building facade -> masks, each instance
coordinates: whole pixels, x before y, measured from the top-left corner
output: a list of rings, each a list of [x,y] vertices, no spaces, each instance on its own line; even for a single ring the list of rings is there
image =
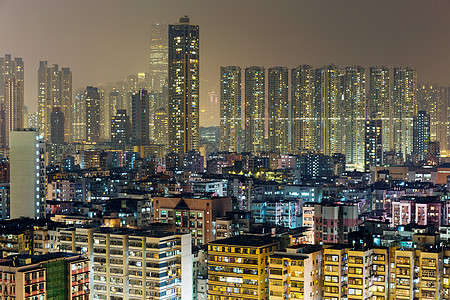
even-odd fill
[[[199,145],[199,42],[199,26],[190,23],[189,17],[181,17],[179,24],[169,25],[169,60],[168,64],[169,80],[169,105],[168,109],[169,123],[169,151],[172,152],[182,153],[190,151],[198,151]]]
[[[10,132],[10,193],[11,197],[10,206],[10,218],[26,217],[33,218],[45,218],[46,200],[46,181],[45,144],[37,129],[24,129]]]
[[[225,67],[221,67],[220,72],[220,147],[221,151],[242,152],[241,135],[242,131],[241,124],[241,108],[242,104],[241,91],[241,68],[237,66],[229,66]]]

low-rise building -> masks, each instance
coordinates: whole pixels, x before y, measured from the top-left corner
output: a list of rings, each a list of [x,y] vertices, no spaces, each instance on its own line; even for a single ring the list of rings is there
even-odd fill
[[[318,300],[322,299],[323,279],[323,251],[321,246],[313,245],[304,245],[296,247],[290,247],[283,251],[277,251],[270,256],[269,269],[269,299],[273,300],[294,299],[305,299]]]
[[[216,221],[218,217],[226,216],[226,212],[231,211],[231,197],[211,197],[154,197],[154,222],[165,223],[175,226],[178,233],[191,233],[194,245],[204,245],[212,241],[216,240]]]
[[[268,298],[269,292],[269,255],[273,254],[279,247],[279,242],[270,236],[241,235],[208,243],[208,300],[225,299],[229,297],[236,299],[247,299],[264,300]]]
[[[90,269],[89,260],[83,256],[58,252],[50,254],[34,256],[30,255],[16,255],[0,260],[0,299],[22,299],[26,300],[41,299],[52,299],[85,300],[90,299],[90,292],[89,288],[90,280]]]
[[[96,299],[125,299],[130,300],[161,299],[192,299],[193,289],[193,263],[191,247],[191,234],[175,234],[170,232],[154,231],[123,230],[95,227],[87,227],[85,228],[74,228],[61,231],[61,251],[80,253],[88,257],[92,265],[93,273],[91,277],[91,298]]]

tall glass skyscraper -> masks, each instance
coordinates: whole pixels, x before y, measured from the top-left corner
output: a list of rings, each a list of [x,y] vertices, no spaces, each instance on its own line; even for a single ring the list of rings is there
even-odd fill
[[[166,24],[157,23],[151,24],[150,31],[150,44],[149,67],[149,72],[151,84],[151,89],[154,91],[161,91],[162,87],[167,84],[168,76],[168,27]]]
[[[169,60],[168,64],[169,78],[169,105],[168,109],[169,123],[169,151],[182,154],[191,151],[198,151],[199,145],[199,26],[191,24],[188,17],[181,17],[179,24],[169,25]]]

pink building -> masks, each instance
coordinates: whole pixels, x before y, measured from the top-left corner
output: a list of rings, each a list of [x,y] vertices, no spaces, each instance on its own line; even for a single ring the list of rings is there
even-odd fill
[[[348,234],[357,230],[361,220],[358,216],[358,207],[359,206],[347,203],[336,203],[334,204],[315,204],[314,211],[314,230],[315,228],[314,236],[315,242],[320,244],[331,243],[348,243]]]
[[[296,168],[297,158],[296,156],[290,155],[280,155],[280,157],[278,159],[278,169],[294,169]]]
[[[48,183],[47,188],[47,200],[64,201],[73,201],[75,198],[75,183],[71,181],[58,179]]]

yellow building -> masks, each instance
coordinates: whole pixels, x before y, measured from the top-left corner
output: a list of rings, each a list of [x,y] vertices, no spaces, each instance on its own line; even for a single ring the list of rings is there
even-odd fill
[[[384,300],[388,299],[388,284],[389,280],[388,265],[388,248],[373,248],[372,265],[372,270],[373,284],[372,288],[373,300]]]
[[[345,246],[337,244],[329,248],[324,249],[324,278],[323,299],[328,300],[340,299],[344,298],[347,293],[347,285],[345,279],[346,271],[348,262],[347,261],[348,256],[346,251]]]
[[[347,292],[348,296],[348,299],[370,299],[372,295],[372,286],[371,275],[370,277],[372,266],[371,262],[373,257],[373,249],[363,249],[359,250],[349,249],[347,250],[348,258],[348,288]]]
[[[390,248],[390,261],[392,262],[390,265],[390,278],[389,299],[412,299],[413,294],[414,264],[414,252],[409,250],[402,250],[394,248]]]
[[[284,251],[278,251],[270,256],[269,269],[269,300],[295,299],[305,299],[318,300],[322,299],[322,284],[323,252],[321,246],[313,245],[302,245],[288,248]]]
[[[324,249],[324,270],[323,283],[324,299],[328,300],[339,299],[365,299],[384,300],[388,299],[388,283],[389,279],[388,272],[388,248],[374,248],[370,249],[357,247],[353,248],[349,248],[344,245],[334,245],[329,248]]]
[[[425,252],[420,250],[416,250],[415,257],[416,255],[416,270],[420,267],[419,278],[418,283],[420,284],[416,290],[415,298],[422,299],[440,299],[440,295],[442,290],[442,280],[440,275],[443,274],[443,251],[429,252]]]
[[[450,299],[450,250],[445,250],[443,254],[443,277],[442,281],[443,299]]]
[[[268,236],[241,235],[234,237],[208,243],[208,300],[233,300],[248,299],[261,300],[269,298],[269,275],[268,271],[269,261],[269,255],[273,254],[279,247],[279,242]]]

